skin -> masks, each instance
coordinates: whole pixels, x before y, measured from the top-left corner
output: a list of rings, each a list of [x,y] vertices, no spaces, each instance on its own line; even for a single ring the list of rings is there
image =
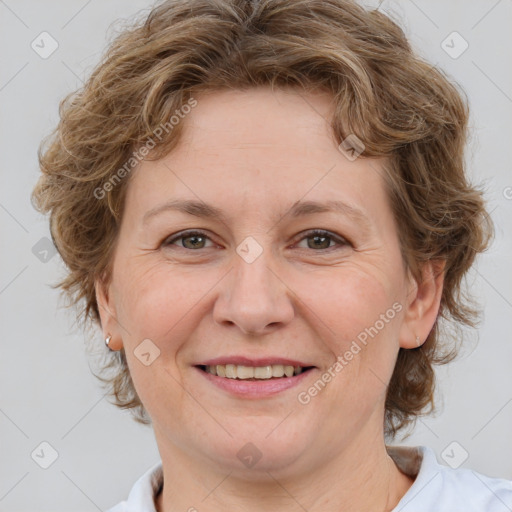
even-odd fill
[[[274,90],[262,87],[244,91],[216,91],[197,97],[198,105],[185,117],[183,138],[172,152],[159,161],[144,161],[132,174],[108,287],[97,281],[96,291],[104,333],[112,334],[111,348],[124,349],[135,388],[151,417],[164,469],[164,488],[156,503],[159,512],[188,510],[191,506],[202,512],[225,510],[286,510],[331,511],[392,510],[414,481],[400,472],[386,452],[383,430],[385,391],[392,374],[399,348],[412,349],[427,338],[438,313],[443,280],[441,263],[430,262],[424,266],[422,281],[416,282],[405,269],[400,252],[397,231],[382,178],[382,160],[359,158],[352,162],[339,151],[327,121],[333,106],[328,92],[304,93],[294,89]],[[309,362],[317,366],[298,387],[264,399],[239,399],[213,386],[193,365],[211,358],[235,354],[256,357],[275,355]],[[309,388],[349,348],[357,335],[373,324],[397,302],[403,307],[306,406],[298,402],[297,394]],[[144,225],[142,218],[147,211],[174,198],[199,199],[224,210],[225,222],[171,211],[159,214]],[[294,219],[286,213],[297,200],[340,200],[360,209],[367,218],[367,226],[341,212],[319,213]],[[262,249],[260,257],[248,264],[235,250],[248,235],[254,238]],[[143,339],[151,339],[161,354],[147,367],[133,353]],[[236,453],[250,441],[263,456],[252,468],[245,467]],[[208,238],[180,238],[169,243],[173,235],[188,229],[201,229]],[[323,244],[304,232],[315,228],[330,231],[333,236]]]

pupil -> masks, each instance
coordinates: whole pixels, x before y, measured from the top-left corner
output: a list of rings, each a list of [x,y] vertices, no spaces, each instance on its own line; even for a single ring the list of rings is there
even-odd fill
[[[186,238],[186,239],[191,240],[201,240],[203,237],[199,235],[194,235]],[[192,242],[194,243],[190,244],[193,246],[191,247],[197,247],[197,243]],[[201,243],[200,241],[199,243]]]
[[[312,237],[314,238],[316,244],[319,240],[323,240],[324,241],[329,239],[329,237],[325,236],[316,235]],[[327,243],[327,247],[329,244],[330,243]],[[318,245],[315,246],[318,247]]]

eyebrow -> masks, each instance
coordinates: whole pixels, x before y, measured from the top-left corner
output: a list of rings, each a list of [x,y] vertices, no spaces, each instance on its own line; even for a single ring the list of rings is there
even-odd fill
[[[309,201],[296,201],[285,215],[295,218],[321,213],[337,212],[359,223],[366,229],[370,229],[371,223],[369,219],[363,211],[356,207],[338,200],[330,200],[325,202]],[[145,224],[152,218],[164,212],[171,211],[175,211],[180,212],[201,218],[208,218],[226,223],[226,216],[222,210],[212,205],[196,200],[190,200],[176,199],[167,202],[150,210],[144,214],[142,222]]]

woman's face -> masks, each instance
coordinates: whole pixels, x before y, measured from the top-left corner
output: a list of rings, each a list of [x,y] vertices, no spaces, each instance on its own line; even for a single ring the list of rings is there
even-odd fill
[[[122,342],[136,389],[152,419],[161,454],[183,453],[207,465],[249,471],[288,468],[310,471],[348,447],[382,438],[385,393],[400,346],[413,336],[406,309],[414,298],[416,284],[408,280],[402,261],[397,231],[384,187],[382,161],[348,157],[338,149],[328,124],[333,102],[329,94],[263,89],[217,92],[197,97],[197,104],[180,120],[186,128],[178,147],[160,161],[145,161],[135,170],[126,195],[125,210],[115,255],[111,285],[100,303],[104,329]],[[293,377],[241,381],[206,373],[199,365],[238,363],[243,366],[275,367],[257,370],[258,377],[282,369],[277,365],[314,367]],[[201,203],[186,210],[170,208],[173,201]],[[311,207],[310,201],[325,206],[325,211]],[[314,235],[312,229],[328,232]],[[328,211],[334,200],[338,206]]]

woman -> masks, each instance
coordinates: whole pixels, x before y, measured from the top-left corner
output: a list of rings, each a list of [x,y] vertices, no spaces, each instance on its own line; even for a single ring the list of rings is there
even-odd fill
[[[401,29],[381,12],[368,11],[350,0],[218,0],[176,0],[160,3],[143,23],[121,34],[84,87],[63,104],[57,134],[40,155],[42,176],[33,194],[36,207],[50,216],[53,239],[70,272],[60,286],[82,307],[80,316],[98,324],[112,357],[103,377],[119,407],[132,409],[137,420],[152,423],[162,462],[137,480],[128,498],[110,510],[170,511],[181,510],[435,511],[473,510],[500,511],[512,508],[512,482],[439,465],[429,447],[392,447],[384,444],[433,405],[434,364],[450,361],[457,351],[441,333],[441,320],[471,326],[475,312],[461,298],[461,281],[479,252],[486,248],[492,229],[480,192],[466,181],[463,158],[469,109],[458,91],[440,72],[414,55]]]

